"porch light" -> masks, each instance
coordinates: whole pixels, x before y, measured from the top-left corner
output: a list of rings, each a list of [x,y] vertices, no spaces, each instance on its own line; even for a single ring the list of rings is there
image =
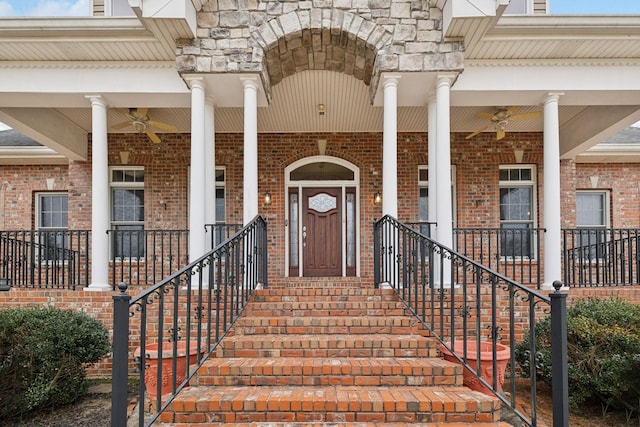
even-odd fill
[[[381,203],[382,199],[380,192],[376,192],[374,195],[374,204],[376,204],[376,205]]]
[[[272,204],[271,203],[272,201],[270,192],[267,191],[264,196],[264,204],[268,206]]]
[[[11,283],[9,278],[0,278],[0,291],[9,291],[11,288]]]

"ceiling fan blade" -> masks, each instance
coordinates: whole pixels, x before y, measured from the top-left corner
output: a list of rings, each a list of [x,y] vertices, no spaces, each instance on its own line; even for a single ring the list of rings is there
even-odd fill
[[[480,112],[476,114],[476,117],[485,119],[490,120],[491,120],[494,118],[494,114],[490,113]]]
[[[131,122],[130,121],[127,121],[112,125],[111,128],[115,130],[119,130],[132,126]]]
[[[509,118],[509,120],[524,120],[536,118],[540,116],[542,112],[531,112],[529,113],[525,113],[514,115]]]
[[[512,114],[521,109],[521,107],[519,106],[513,106],[509,107],[504,110],[508,118],[509,117],[512,115]]]
[[[487,125],[466,136],[465,139],[468,140],[474,137],[479,134],[491,126],[489,125]]]
[[[147,124],[156,128],[165,130],[173,132],[177,132],[177,127],[169,124],[164,123],[151,120],[147,122]]]
[[[145,131],[145,132],[151,140],[152,142],[156,143],[160,143],[161,141],[157,134],[156,134],[151,130],[147,128]]]
[[[137,113],[140,117],[144,117],[147,115],[148,109],[149,108],[139,107],[138,107],[136,111]]]
[[[505,131],[506,130],[498,128],[496,132],[496,140],[500,140],[504,138],[505,136]]]

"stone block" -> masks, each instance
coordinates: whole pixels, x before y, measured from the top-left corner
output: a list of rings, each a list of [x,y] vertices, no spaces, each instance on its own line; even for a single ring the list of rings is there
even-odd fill
[[[393,34],[393,38],[394,42],[403,41],[415,41],[417,33],[415,26],[411,25],[403,25],[401,24],[396,26]]]
[[[406,2],[399,2],[395,1],[391,4],[390,11],[390,16],[397,18],[411,18],[411,7],[410,3]]]
[[[284,33],[286,39],[290,40],[294,38],[300,37],[302,33],[302,28],[296,12],[292,12],[282,15],[279,19],[280,25]]]
[[[197,60],[195,55],[181,55],[176,58],[176,62],[177,70],[180,72],[192,71],[196,71]]]
[[[389,8],[391,4],[391,0],[368,0],[368,5],[369,9],[382,9]]]
[[[423,68],[423,55],[419,54],[404,54],[399,56],[399,71],[421,71]]]
[[[199,56],[197,59],[197,63],[196,68],[198,72],[211,72],[211,57],[207,56]]]
[[[199,12],[196,17],[197,19],[197,23],[198,27],[209,28],[211,28],[215,26],[214,21],[217,21],[217,16],[215,20],[214,19],[214,13],[210,12]]]
[[[226,28],[212,28],[209,32],[209,37],[212,39],[226,39],[230,37],[230,29]]]
[[[218,10],[223,11],[223,10],[227,11],[232,10],[238,10],[238,4],[237,0],[218,0]]]
[[[220,14],[220,25],[223,27],[227,27],[229,28],[245,26],[249,25],[250,19],[250,13],[247,11],[221,11]]]

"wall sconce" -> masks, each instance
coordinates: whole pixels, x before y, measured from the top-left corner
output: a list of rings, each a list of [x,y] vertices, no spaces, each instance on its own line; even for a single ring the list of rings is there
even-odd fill
[[[264,196],[264,204],[268,206],[271,205],[272,201],[270,192],[267,191]]]
[[[11,282],[9,278],[0,278],[0,291],[9,291],[11,288]]]
[[[382,200],[382,196],[381,196],[380,192],[376,192],[374,195],[374,204],[378,205],[379,204],[380,204]]]

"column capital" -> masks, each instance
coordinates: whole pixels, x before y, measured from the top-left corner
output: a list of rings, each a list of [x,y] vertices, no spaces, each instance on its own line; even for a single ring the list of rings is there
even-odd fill
[[[451,86],[456,79],[458,75],[458,73],[450,72],[444,72],[442,73],[438,73],[436,76],[436,86],[439,87],[443,85]]]
[[[89,95],[85,95],[84,97],[90,101],[92,105],[95,104],[103,106],[107,106],[102,95],[95,94],[91,94]]]
[[[257,92],[258,86],[258,82],[256,77],[240,77],[240,81],[245,89],[250,88],[254,88]]]
[[[545,104],[552,101],[558,101],[560,97],[564,95],[564,93],[562,92],[549,92],[544,98],[543,103],[545,103]]]
[[[385,88],[392,85],[397,87],[399,85],[399,81],[402,77],[401,75],[395,74],[386,74],[385,76],[384,74],[382,78],[383,82],[383,87]]]
[[[192,89],[196,88],[205,89],[204,77],[200,76],[187,76],[183,78],[191,90]]]

